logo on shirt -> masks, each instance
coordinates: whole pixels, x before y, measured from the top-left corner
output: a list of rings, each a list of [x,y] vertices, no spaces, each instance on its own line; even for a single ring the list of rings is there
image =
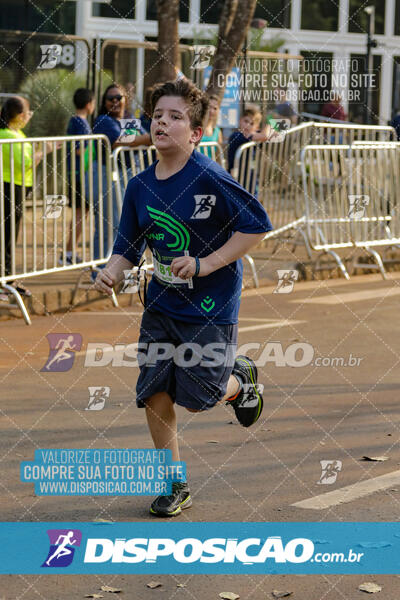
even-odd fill
[[[173,242],[166,244],[169,249],[176,251],[183,251],[188,250],[190,239],[190,235],[187,229],[184,225],[168,214],[151,207],[147,205],[147,208],[149,215],[157,225],[165,230],[174,237]]]
[[[212,207],[216,204],[216,195],[195,195],[194,198],[196,206],[192,215],[190,219],[206,219],[210,217]]]

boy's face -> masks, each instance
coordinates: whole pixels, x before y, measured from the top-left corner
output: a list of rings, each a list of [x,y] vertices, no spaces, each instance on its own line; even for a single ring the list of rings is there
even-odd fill
[[[155,146],[160,153],[166,153],[184,151],[192,151],[193,147],[201,138],[203,132],[201,126],[193,129],[190,122],[189,113],[189,107],[183,98],[175,96],[163,96],[158,100],[153,113],[153,117],[151,125],[151,137]]]
[[[239,128],[246,137],[248,137],[253,133],[256,131],[258,125],[258,121],[253,117],[251,115],[247,115],[240,118]]]

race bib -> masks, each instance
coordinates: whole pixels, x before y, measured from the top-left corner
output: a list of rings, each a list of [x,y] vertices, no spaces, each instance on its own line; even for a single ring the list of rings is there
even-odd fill
[[[164,264],[160,262],[156,259],[155,255],[153,254],[154,273],[157,278],[165,283],[173,285],[187,285],[191,288],[193,284],[191,279],[183,279],[174,275],[172,272],[170,265]]]

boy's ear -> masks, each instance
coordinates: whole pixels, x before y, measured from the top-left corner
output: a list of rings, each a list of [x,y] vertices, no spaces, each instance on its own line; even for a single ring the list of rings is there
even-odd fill
[[[190,142],[195,144],[196,145],[199,143],[203,135],[203,128],[201,127],[197,127],[191,131]]]

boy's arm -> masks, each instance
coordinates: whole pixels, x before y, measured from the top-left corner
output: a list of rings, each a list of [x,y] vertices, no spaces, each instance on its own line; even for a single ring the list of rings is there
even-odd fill
[[[136,139],[131,142],[125,143],[122,141],[116,141],[112,146],[113,150],[114,149],[121,146],[129,147],[133,148],[139,146],[144,145],[148,146],[152,144],[150,135],[147,132],[146,134],[142,134],[135,137],[135,138]]]
[[[199,277],[206,276],[217,270],[234,262],[246,254],[251,248],[259,243],[265,236],[266,232],[251,234],[236,231],[226,243],[217,250],[205,257],[200,259],[200,266]],[[188,278],[193,277],[196,269],[196,262],[195,258],[188,256],[182,256],[173,260],[171,264],[171,269],[174,275],[184,278]]]
[[[132,269],[133,263],[121,255],[117,254],[113,254],[110,258],[105,268],[98,273],[95,283],[95,289],[111,296],[114,286],[117,285],[123,278],[123,271]]]

